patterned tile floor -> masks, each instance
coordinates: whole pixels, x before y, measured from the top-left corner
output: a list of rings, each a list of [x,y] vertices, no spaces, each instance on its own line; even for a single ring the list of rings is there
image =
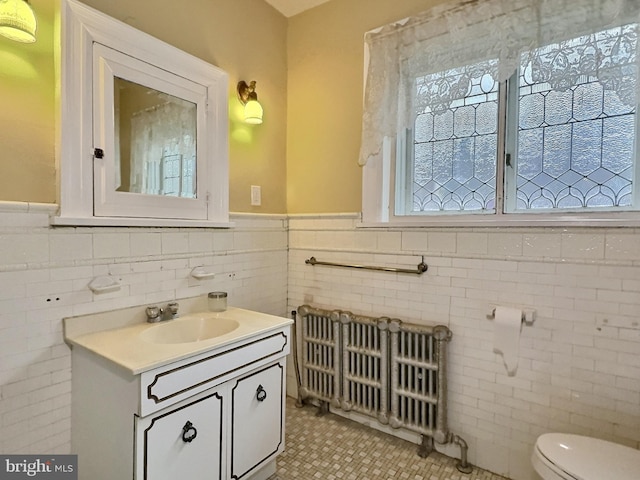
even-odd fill
[[[406,480],[508,480],[503,477],[475,468],[470,475],[461,474],[455,467],[455,460],[433,451],[425,460],[416,455],[417,446],[413,444],[332,414],[320,417],[316,416],[318,409],[312,406],[296,408],[293,400],[288,399],[287,404],[286,429],[286,449],[277,461],[277,473],[268,480],[387,480],[395,479]]]

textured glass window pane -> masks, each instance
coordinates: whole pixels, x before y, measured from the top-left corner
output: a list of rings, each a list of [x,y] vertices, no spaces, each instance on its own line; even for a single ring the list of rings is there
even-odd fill
[[[544,120],[549,125],[559,125],[567,123],[571,118],[571,112],[572,98],[571,91],[565,91],[561,92],[555,91],[548,91],[545,96],[544,108],[545,110]],[[540,91],[537,95],[543,95]]]
[[[520,112],[519,125],[521,130],[525,131],[528,129],[539,127],[544,123],[544,97],[540,95],[522,95],[520,102]]]
[[[591,122],[574,123],[573,127],[571,141],[572,150],[571,153],[571,169],[568,171],[572,171],[579,175],[587,176],[596,170],[600,164],[602,152],[598,149],[593,149],[593,138],[598,139],[603,137],[602,130],[602,121],[593,121]],[[580,178],[577,175],[575,182]]]
[[[601,84],[596,82],[576,86],[573,95],[574,100],[573,105],[573,116],[576,121],[590,120],[599,118],[603,111],[603,88]]]
[[[495,207],[495,184],[497,149],[498,98],[497,65],[497,59],[421,77],[416,80],[416,117],[414,125],[414,164],[412,170],[412,212],[451,212],[492,211]]]
[[[457,109],[454,113],[454,134],[458,137],[468,137],[474,134],[475,128],[475,122],[476,108],[472,106],[465,106]],[[425,115],[421,115],[422,118]]]
[[[474,170],[473,158],[474,152],[474,139],[469,137],[454,140],[453,178],[461,184],[469,181],[473,178]]]
[[[603,145],[602,166],[616,173],[620,173],[632,167],[633,161],[635,120],[632,115],[624,115],[626,116],[611,117],[603,120]]]
[[[543,172],[556,178],[571,168],[571,148],[572,144],[571,137],[571,124],[565,125],[551,126],[544,129],[544,133],[545,137],[543,149],[543,164],[542,168]]]
[[[433,144],[416,144],[415,153],[415,158],[414,173],[415,181],[421,184],[425,184],[433,177]]]
[[[440,113],[436,113],[434,117],[434,134],[435,140],[445,140],[451,138],[453,134],[453,112],[450,110]]]
[[[422,115],[416,119],[415,132],[415,138],[416,142],[426,142],[430,141],[433,137],[433,116]]]
[[[584,36],[537,49],[522,56],[519,81],[518,129],[516,171],[516,210],[551,209],[580,209],[596,207],[622,207],[631,205],[633,189],[632,175],[635,158],[636,92],[637,73],[634,66],[637,53],[637,23]]]
[[[544,137],[542,128],[521,131],[519,137],[520,149],[519,147],[518,168],[519,178],[530,180],[542,172],[542,165]]]

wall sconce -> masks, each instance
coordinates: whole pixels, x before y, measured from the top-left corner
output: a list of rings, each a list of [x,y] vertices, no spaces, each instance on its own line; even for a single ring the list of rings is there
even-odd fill
[[[27,0],[0,0],[0,34],[15,41],[26,43],[32,43],[36,41],[36,31],[37,23],[35,15]]]
[[[241,103],[245,105],[244,112],[244,119],[246,123],[253,124],[261,124],[263,121],[263,109],[258,101],[256,92],[255,91],[256,81],[251,81],[249,85],[244,81],[240,81],[237,86],[238,96]]]

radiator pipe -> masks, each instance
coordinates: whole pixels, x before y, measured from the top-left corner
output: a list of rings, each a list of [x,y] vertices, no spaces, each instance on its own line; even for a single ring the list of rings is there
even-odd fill
[[[458,445],[460,448],[460,460],[456,463],[456,467],[461,473],[468,474],[473,471],[473,466],[468,463],[467,455],[468,453],[468,446],[465,440],[459,436],[449,431],[446,436],[444,441],[438,441],[436,438],[436,443],[441,445],[452,444]],[[419,454],[425,451],[422,445],[419,449]],[[425,443],[423,437],[423,444]]]
[[[469,464],[467,460],[468,446],[464,439],[459,436],[453,433],[450,442],[456,444],[460,446],[460,460],[456,463],[456,467],[461,473],[468,474],[472,472],[473,468],[471,464]]]
[[[296,381],[297,388],[296,389],[297,393],[297,397],[295,405],[298,409],[304,406],[302,397],[301,392],[301,378],[298,361],[297,346],[298,338],[297,340],[296,318],[297,314],[296,310],[291,310],[291,316],[293,320],[292,331],[292,335],[293,339],[292,344],[292,350]]]

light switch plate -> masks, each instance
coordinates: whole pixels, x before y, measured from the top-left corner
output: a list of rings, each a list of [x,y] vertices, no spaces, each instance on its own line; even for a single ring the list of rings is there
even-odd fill
[[[261,204],[261,186],[251,185],[251,205],[254,206],[260,206]]]

